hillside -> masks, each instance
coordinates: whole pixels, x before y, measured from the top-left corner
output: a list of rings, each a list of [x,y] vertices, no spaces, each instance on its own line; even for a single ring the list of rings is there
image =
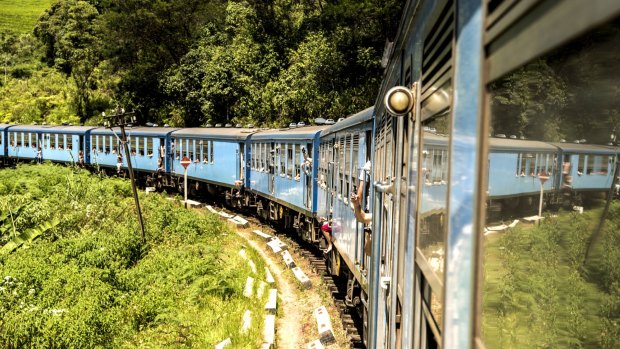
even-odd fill
[[[26,33],[32,31],[38,19],[43,13],[55,0],[0,0],[0,32],[5,31],[11,31],[19,33]]]

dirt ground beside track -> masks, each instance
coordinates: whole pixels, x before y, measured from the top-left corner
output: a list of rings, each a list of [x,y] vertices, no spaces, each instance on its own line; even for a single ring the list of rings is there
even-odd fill
[[[296,251],[288,249],[295,262],[311,280],[313,286],[307,290],[303,289],[291,271],[284,263],[281,256],[274,254],[264,241],[260,240],[252,231],[257,229],[271,235],[275,235],[274,230],[269,228],[251,223],[249,228],[237,229],[239,235],[246,239],[249,245],[256,250],[265,261],[275,279],[278,291],[278,306],[276,324],[276,347],[284,349],[307,348],[308,343],[318,339],[318,333],[316,319],[313,314],[314,310],[321,306],[325,306],[330,314],[330,318],[336,339],[336,343],[325,347],[330,348],[347,348],[349,344],[339,316],[338,310],[335,306],[327,288],[324,284],[321,276],[313,271],[308,261],[302,258]],[[284,243],[288,242],[285,237],[280,236]]]

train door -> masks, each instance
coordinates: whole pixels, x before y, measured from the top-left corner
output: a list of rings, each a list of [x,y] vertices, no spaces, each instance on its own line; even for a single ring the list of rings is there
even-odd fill
[[[307,144],[307,155],[308,159],[311,163],[309,167],[305,167],[309,173],[305,174],[304,172],[304,202],[307,209],[312,209],[312,197],[313,171],[314,173],[313,162],[315,157],[313,153],[313,149],[312,144]],[[295,156],[299,159],[299,155],[296,151]],[[304,157],[303,162],[304,160],[304,164],[306,160]],[[299,149],[297,146],[295,149]],[[297,172],[297,166],[296,169]]]
[[[270,143],[269,145],[268,158],[269,163],[268,168],[268,189],[269,193],[273,195],[274,194],[275,184],[274,186],[275,177],[274,179],[275,174],[276,152],[274,143]]]
[[[245,177],[245,167],[246,169],[245,160],[245,148],[244,143],[239,143],[237,159],[237,168],[238,176],[239,180],[243,181]]]

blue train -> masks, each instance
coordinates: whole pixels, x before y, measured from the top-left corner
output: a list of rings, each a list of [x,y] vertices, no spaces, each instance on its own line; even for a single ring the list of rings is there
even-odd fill
[[[620,2],[597,1],[598,7],[584,1],[521,1],[421,0],[405,4],[399,31],[387,48],[385,72],[376,105],[337,122],[311,126],[296,123],[281,129],[229,127],[184,128],[133,127],[128,132],[132,165],[146,185],[183,190],[181,158],[189,157],[189,191],[222,196],[230,206],[253,210],[265,219],[277,222],[307,241],[323,247],[334,244],[326,256],[330,272],[348,279],[346,304],[360,314],[364,323],[363,343],[370,348],[492,348],[533,346],[526,334],[502,340],[506,330],[493,324],[500,316],[485,302],[487,281],[485,267],[499,260],[483,252],[490,242],[483,232],[494,211],[512,217],[524,211],[536,213],[541,196],[545,205],[560,206],[589,205],[596,210],[596,202],[617,195],[620,148],[615,142],[617,99],[613,94],[619,80],[619,61],[604,52],[620,52]],[[117,130],[96,127],[0,125],[0,154],[5,162],[42,160],[76,162],[122,172],[128,161],[121,152]],[[569,96],[580,95],[585,86],[598,91],[571,103]],[[370,222],[360,222],[352,206],[358,202]],[[509,127],[519,127],[519,137],[498,135]],[[580,138],[577,142],[558,142],[561,133]],[[518,333],[530,333],[526,321],[511,329]],[[533,81],[527,72],[554,71]],[[567,115],[587,112],[590,123]],[[589,64],[597,68],[587,74],[577,68]],[[580,13],[579,23],[568,19],[570,14]],[[558,102],[558,85],[567,92]],[[585,143],[581,138],[586,134],[595,141]],[[586,125],[607,125],[598,129]]]

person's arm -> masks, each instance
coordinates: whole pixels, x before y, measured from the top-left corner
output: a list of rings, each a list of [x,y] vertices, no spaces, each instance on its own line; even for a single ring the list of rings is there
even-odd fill
[[[357,220],[362,223],[365,224],[370,224],[372,220],[372,214],[364,212],[361,207],[361,200],[362,196],[357,194],[352,194],[351,197],[351,203],[353,206],[354,213]],[[362,188],[361,185],[360,188]],[[359,189],[358,192],[359,194]]]

